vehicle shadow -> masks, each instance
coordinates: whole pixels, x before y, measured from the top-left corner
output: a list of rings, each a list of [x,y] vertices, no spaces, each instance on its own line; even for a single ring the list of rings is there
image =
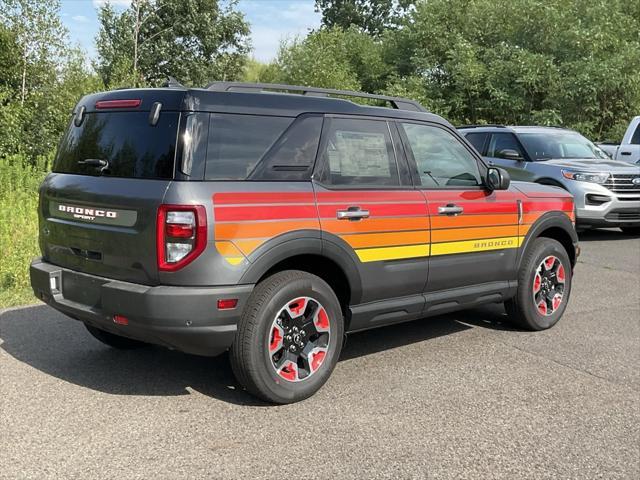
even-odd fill
[[[626,234],[618,229],[593,229],[578,232],[579,242],[599,241],[622,240],[628,240],[631,238],[635,238],[632,235]]]
[[[189,394],[192,390],[232,404],[260,406],[266,405],[242,390],[236,381],[230,367],[227,354],[212,358],[189,355],[154,346],[133,350],[116,350],[103,345],[91,337],[81,323],[67,318],[47,306],[42,305],[0,313],[0,348],[14,358],[46,374],[83,387],[110,394],[123,395],[168,396]],[[419,320],[349,335],[340,360],[351,359],[463,331],[477,326],[502,330],[501,313],[483,309],[478,311]]]

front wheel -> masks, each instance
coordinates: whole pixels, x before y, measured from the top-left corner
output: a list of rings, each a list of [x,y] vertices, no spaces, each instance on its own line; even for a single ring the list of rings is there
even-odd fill
[[[549,328],[557,323],[566,309],[571,290],[572,278],[572,268],[570,260],[565,248],[557,240],[542,237],[534,240],[532,244],[525,253],[518,275],[518,288],[516,296],[505,303],[505,308],[510,320],[516,325],[529,330],[541,330]]]
[[[640,236],[640,226],[631,226],[627,227],[620,227],[620,230],[624,233],[630,235],[636,236]]]
[[[251,296],[240,321],[230,357],[233,370],[239,382],[252,394],[269,402],[282,404],[296,402],[311,396],[325,384],[335,366],[340,355],[344,330],[343,319],[339,301],[331,287],[319,277],[302,271],[289,270],[277,273],[259,283]]]

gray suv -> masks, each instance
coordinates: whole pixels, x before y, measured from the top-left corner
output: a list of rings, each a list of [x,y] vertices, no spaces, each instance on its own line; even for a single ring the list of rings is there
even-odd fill
[[[577,132],[565,128],[518,126],[484,125],[459,127],[459,130],[490,164],[501,167],[508,171],[513,179],[560,187],[568,191],[574,196],[577,218],[577,225],[581,228],[604,227],[620,227],[625,233],[640,234],[640,167],[611,159],[597,146]]]

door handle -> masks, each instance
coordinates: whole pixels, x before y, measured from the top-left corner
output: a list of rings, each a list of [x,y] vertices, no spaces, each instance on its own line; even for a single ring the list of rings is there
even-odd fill
[[[628,156],[631,155],[631,152],[629,151],[625,151],[621,152],[621,156],[622,155]]]
[[[440,215],[455,216],[463,213],[463,207],[458,206],[454,204],[447,204],[446,206],[442,206],[438,207],[438,214]]]
[[[349,220],[354,221],[363,219],[369,217],[369,210],[364,210],[357,206],[353,206],[345,210],[337,210],[337,220]]]

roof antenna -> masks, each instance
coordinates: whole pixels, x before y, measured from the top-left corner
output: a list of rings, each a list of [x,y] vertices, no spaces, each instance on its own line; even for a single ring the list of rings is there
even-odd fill
[[[173,77],[172,76],[168,76],[166,81],[163,87],[168,88],[185,88],[184,86]]]

